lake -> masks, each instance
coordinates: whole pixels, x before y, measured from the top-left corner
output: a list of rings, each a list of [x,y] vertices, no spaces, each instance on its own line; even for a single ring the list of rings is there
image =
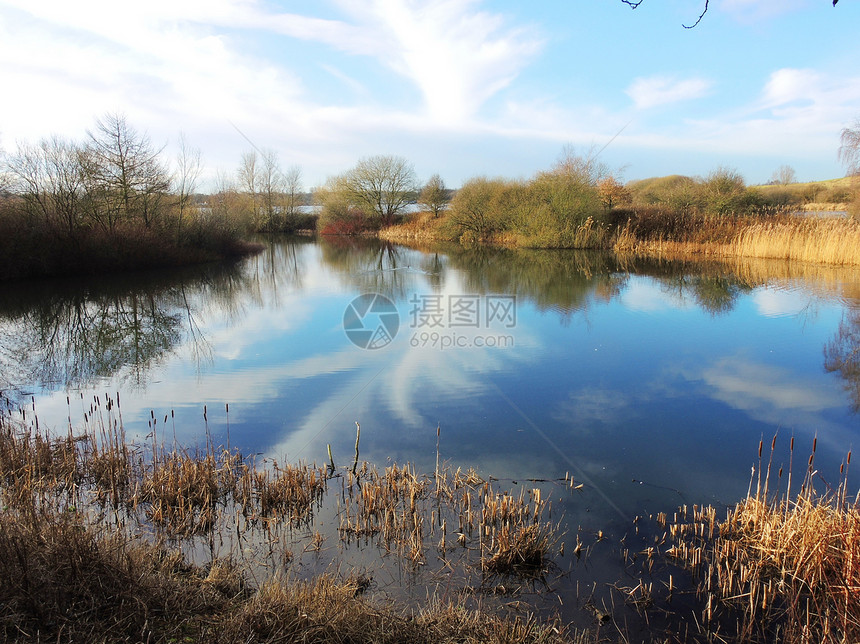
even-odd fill
[[[120,395],[123,424],[130,437],[143,441],[153,430],[184,445],[203,444],[207,433],[245,454],[282,461],[328,463],[328,446],[339,467],[353,463],[357,422],[361,426],[360,458],[379,465],[410,462],[420,471],[433,473],[438,455],[453,468],[471,468],[506,485],[546,488],[568,544],[599,532],[606,561],[585,571],[574,562],[561,565],[568,577],[553,588],[554,597],[582,600],[575,583],[615,579],[624,566],[607,562],[622,548],[637,519],[688,504],[732,505],[746,495],[760,442],[778,438],[773,467],[789,467],[788,440],[796,439],[795,467],[801,472],[817,436],[816,464],[823,480],[837,481],[840,463],[860,432],[860,274],[854,270],[743,260],[702,263],[622,257],[590,252],[444,248],[426,252],[366,239],[279,239],[268,244],[265,252],[237,263],[110,278],[5,285],[0,290],[0,389],[9,400],[35,409],[41,426],[63,432],[81,422],[95,396]],[[583,487],[571,493],[568,476]]]

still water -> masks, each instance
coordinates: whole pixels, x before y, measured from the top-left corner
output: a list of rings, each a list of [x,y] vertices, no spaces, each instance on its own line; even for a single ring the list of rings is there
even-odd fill
[[[85,282],[52,282],[7,286],[0,290],[0,391],[35,407],[41,424],[61,431],[76,423],[95,395],[119,393],[125,432],[143,439],[151,419],[176,414],[161,430],[187,446],[202,443],[205,429],[244,452],[289,461],[326,463],[329,444],[338,466],[353,462],[356,421],[361,425],[361,458],[377,464],[412,462],[419,471],[434,471],[438,426],[441,457],[454,467],[471,467],[505,481],[572,477],[585,485],[580,493],[557,502],[569,533],[600,530],[616,541],[629,531],[633,518],[672,509],[683,503],[733,504],[746,494],[760,440],[779,436],[775,465],[787,465],[787,442],[794,436],[802,465],[816,435],[821,477],[837,480],[839,464],[860,434],[860,275],[854,271],[767,262],[697,263],[618,258],[594,253],[452,248],[426,252],[364,240],[312,241],[274,240],[262,254],[235,264]]]

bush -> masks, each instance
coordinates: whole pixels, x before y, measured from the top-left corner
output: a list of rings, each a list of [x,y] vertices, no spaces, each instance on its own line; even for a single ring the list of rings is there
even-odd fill
[[[662,206],[681,211],[687,211],[698,207],[700,200],[700,195],[697,189],[697,182],[692,178],[681,175],[670,175],[670,176],[647,179],[631,183],[628,187],[632,195],[633,204],[637,205]]]
[[[746,211],[754,201],[753,193],[747,190],[743,177],[735,170],[724,168],[719,168],[707,176],[700,186],[702,197],[702,209],[708,213],[721,215],[730,214],[739,214]]]
[[[557,170],[537,175],[525,188],[517,210],[516,231],[523,236],[525,245],[540,247],[576,247],[584,244],[591,245],[588,237],[582,238],[581,227],[603,220],[604,208],[598,189],[589,176],[578,172],[570,173]]]
[[[456,237],[477,241],[487,240],[495,234],[509,229],[515,219],[516,205],[520,199],[523,188],[521,183],[502,179],[488,179],[483,176],[467,181],[456,194],[451,203],[449,218],[450,224]]]

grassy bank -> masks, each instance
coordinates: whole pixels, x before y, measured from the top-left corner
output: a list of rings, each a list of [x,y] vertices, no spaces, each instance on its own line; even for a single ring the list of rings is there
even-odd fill
[[[248,253],[261,248],[242,239],[250,229],[247,222],[228,217],[213,205],[205,205],[193,192],[202,168],[198,154],[183,146],[176,171],[144,133],[136,131],[122,115],[110,114],[99,120],[84,142],[68,141],[55,136],[35,144],[20,143],[16,152],[0,157],[0,280],[101,273],[200,263]]]
[[[43,221],[34,221],[22,213],[11,208],[0,214],[0,281],[59,276],[103,274],[145,269],[185,266],[236,257],[258,252],[263,248],[261,244],[245,240],[238,230],[211,222],[204,222],[194,228],[179,235],[168,227],[156,226],[147,227],[134,221],[107,229],[97,227],[68,230]]]
[[[853,219],[781,214],[757,215],[709,215],[691,212],[681,213],[654,207],[614,209],[599,220],[589,219],[572,229],[566,238],[570,243],[558,247],[612,250],[624,254],[641,254],[661,256],[706,256],[718,258],[741,257],[769,259],[781,259],[846,266],[860,266],[860,221]],[[452,231],[450,222],[442,218],[434,218],[428,213],[419,213],[403,224],[379,231],[380,238],[399,243],[428,243],[434,241],[458,241],[467,245],[478,243],[524,248],[545,247],[510,231],[498,232],[478,238],[456,236]]]
[[[405,222],[380,230],[379,235],[386,240],[409,243],[450,240],[464,245],[489,244],[523,248],[598,249],[661,255],[686,254],[792,259],[842,265],[860,265],[856,242],[860,239],[860,223],[854,218],[835,217],[819,218],[804,214],[806,210],[849,209],[857,202],[858,184],[853,177],[809,184],[747,186],[741,174],[723,167],[702,178],[672,175],[623,184],[593,158],[566,155],[552,168],[524,181],[478,177],[466,181],[444,209],[413,215]]]

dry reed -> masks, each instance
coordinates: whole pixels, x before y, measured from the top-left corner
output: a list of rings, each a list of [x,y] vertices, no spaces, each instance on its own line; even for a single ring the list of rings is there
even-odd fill
[[[823,494],[816,492],[813,484],[818,474],[814,469],[815,441],[800,492],[791,497],[791,472],[789,468],[787,487],[780,495],[775,489],[783,477],[783,468],[775,475],[772,468],[775,438],[768,461],[760,464],[748,497],[729,510],[724,521],[717,520],[715,508],[693,506],[691,517],[682,508],[680,521],[669,526],[670,535],[677,541],[667,553],[695,572],[699,579],[698,592],[703,602],[701,622],[709,632],[736,631],[731,635],[741,641],[796,642],[860,642],[860,516],[856,500],[848,500],[845,475],[851,459],[850,452],[842,467],[843,479],[838,487]]]
[[[571,641],[558,621],[500,617],[456,603],[430,603],[418,613],[407,614],[378,606],[358,596],[368,587],[367,579],[350,576],[341,582],[328,574],[317,575],[312,582],[282,582],[276,572],[256,580],[253,561],[246,560],[247,545],[257,540],[285,565],[295,556],[278,535],[299,527],[309,551],[321,552],[325,538],[310,526],[330,487],[326,467],[259,462],[208,442],[194,451],[159,441],[155,413],[151,413],[149,444],[127,442],[117,401],[103,397],[88,404],[82,434],[56,437],[40,429],[33,410],[0,411],[0,491],[6,511],[0,515],[0,576],[11,581],[0,590],[0,637],[8,641],[153,641],[267,642],[298,638],[308,642]],[[541,519],[547,504],[536,489],[518,495],[497,491],[475,472],[439,467],[434,476],[419,475],[411,465],[392,465],[381,472],[366,464],[330,474],[343,480],[338,518],[343,539],[373,538],[409,565],[423,564],[434,545],[442,559],[452,548],[461,548],[480,574],[532,574],[545,568],[554,529]],[[198,567],[187,562],[199,534],[209,536],[208,564]],[[225,559],[215,546],[233,529],[235,537]]]
[[[840,265],[860,265],[860,222],[853,219],[809,217],[794,217],[771,222],[758,223],[744,227],[736,236],[730,247],[730,252],[735,255],[768,258],[777,258]]]

